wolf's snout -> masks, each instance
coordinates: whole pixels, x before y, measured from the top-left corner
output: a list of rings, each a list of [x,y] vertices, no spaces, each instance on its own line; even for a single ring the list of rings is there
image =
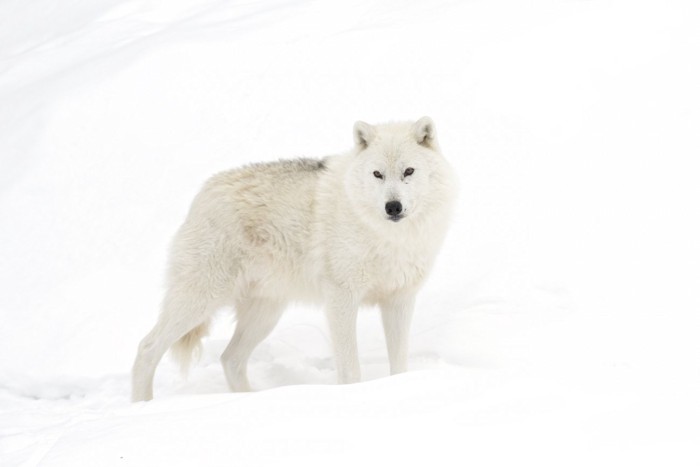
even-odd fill
[[[402,211],[402,206],[401,202],[397,201],[391,201],[386,203],[385,208],[387,214],[392,217],[397,217]]]

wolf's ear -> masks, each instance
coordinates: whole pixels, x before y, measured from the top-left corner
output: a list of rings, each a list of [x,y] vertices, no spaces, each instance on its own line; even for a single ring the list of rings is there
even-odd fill
[[[375,128],[371,125],[362,121],[357,121],[354,125],[353,132],[354,136],[354,140],[357,145],[364,149],[375,139],[376,133]]]
[[[418,143],[425,146],[431,147],[435,144],[436,132],[434,123],[430,117],[424,116],[414,123],[413,128],[413,133]]]

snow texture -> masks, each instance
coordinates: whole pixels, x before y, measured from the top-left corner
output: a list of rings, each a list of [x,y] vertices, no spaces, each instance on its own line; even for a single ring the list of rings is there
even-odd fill
[[[696,466],[700,464],[700,137],[700,9],[695,2],[589,1],[496,2],[474,1],[230,1],[6,0],[0,4],[0,464],[4,466],[152,465],[400,465],[405,462],[439,465]],[[353,122],[416,119],[424,115],[434,118],[443,151],[458,172],[462,186],[455,222],[432,276],[418,299],[408,373],[390,378],[379,317],[374,309],[362,312],[358,326],[364,383],[338,387],[322,312],[301,307],[293,308],[251,358],[252,394],[229,394],[218,359],[235,324],[223,313],[187,381],[167,358],[158,369],[153,402],[129,404],[129,374],[138,341],[156,321],[168,243],[204,180],[213,173],[248,162],[341,152],[351,147]]]

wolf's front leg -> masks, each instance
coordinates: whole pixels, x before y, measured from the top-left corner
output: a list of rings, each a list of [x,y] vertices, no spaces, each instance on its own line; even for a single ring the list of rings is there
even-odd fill
[[[357,346],[356,329],[357,316],[359,304],[349,293],[339,292],[332,295],[328,301],[326,310],[327,314],[338,374],[338,383],[345,384],[359,382],[361,377]]]
[[[397,294],[380,303],[383,323],[390,365],[390,372],[392,375],[407,371],[408,347],[411,320],[413,314],[415,299],[415,293],[411,292],[405,292],[407,293]]]

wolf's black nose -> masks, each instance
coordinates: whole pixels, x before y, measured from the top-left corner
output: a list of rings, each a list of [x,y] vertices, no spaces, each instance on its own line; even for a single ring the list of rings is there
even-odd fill
[[[386,213],[390,216],[396,216],[402,212],[402,204],[398,201],[391,201],[386,203],[385,207]]]

